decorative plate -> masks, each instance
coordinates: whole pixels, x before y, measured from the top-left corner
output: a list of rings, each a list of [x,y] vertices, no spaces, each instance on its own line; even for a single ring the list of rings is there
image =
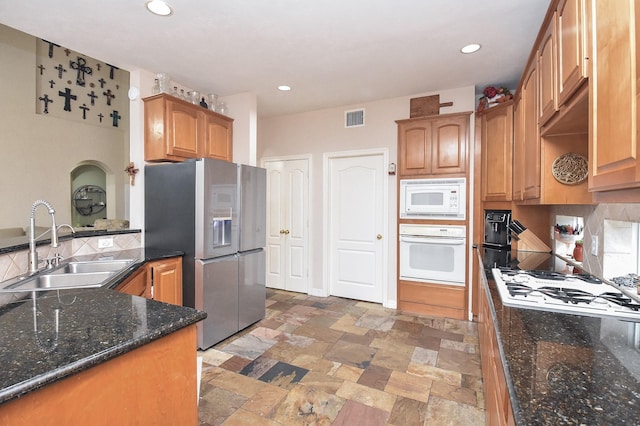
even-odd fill
[[[552,172],[555,179],[563,184],[571,185],[578,184],[587,179],[588,175],[588,163],[585,157],[576,153],[567,153],[558,157],[552,164]]]

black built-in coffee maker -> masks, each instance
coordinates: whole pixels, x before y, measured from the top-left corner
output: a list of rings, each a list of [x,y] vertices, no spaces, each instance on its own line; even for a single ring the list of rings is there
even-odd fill
[[[509,226],[511,219],[511,210],[485,210],[483,252],[484,250],[484,264],[485,268],[491,268],[499,266],[507,266],[511,261],[511,236]]]

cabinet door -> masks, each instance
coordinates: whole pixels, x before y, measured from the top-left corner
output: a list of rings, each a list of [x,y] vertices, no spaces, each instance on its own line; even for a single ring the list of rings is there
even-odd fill
[[[557,103],[555,75],[556,71],[556,31],[555,27],[556,23],[555,14],[544,31],[539,47],[538,54],[538,66],[537,64],[539,83],[539,123],[542,125],[557,112]]]
[[[202,130],[200,122],[198,118],[198,110],[193,105],[177,101],[167,99],[165,104],[166,110],[166,118],[167,122],[165,123],[167,136],[167,154],[187,158],[197,158],[202,156],[199,147],[199,140],[202,136],[201,134]]]
[[[524,173],[524,121],[523,112],[524,108],[520,97],[515,101],[514,108],[514,133],[513,156],[512,184],[513,192],[512,200],[517,201],[523,201]]]
[[[523,200],[540,198],[540,188],[541,184],[540,173],[541,168],[540,141],[538,121],[537,71],[536,66],[534,63],[525,75],[522,91],[521,101],[523,110],[522,113],[522,130],[524,138],[522,142],[523,146],[523,155],[520,166],[523,168]]]
[[[398,128],[398,141],[399,172],[400,176],[407,175],[422,175],[431,173],[431,140],[432,136],[431,127],[431,120],[424,120],[410,121],[399,123]]]
[[[153,287],[153,299],[159,301],[172,304],[182,305],[182,258],[175,258],[153,262],[148,265],[148,275]]]
[[[594,191],[637,187],[640,186],[640,162],[637,138],[638,117],[637,112],[637,100],[639,95],[637,77],[640,57],[637,51],[639,33],[635,31],[640,5],[638,1],[600,0],[592,0],[592,74],[589,84],[591,107],[591,118],[589,164],[590,169],[589,189]]]
[[[509,101],[507,105],[495,107],[485,112],[481,117],[482,141],[481,157],[482,167],[482,201],[512,201],[512,164],[513,130],[513,103]]]
[[[150,288],[147,284],[147,273],[146,268],[142,267],[124,282],[119,285],[114,290],[127,294],[144,297],[150,297]]]
[[[558,106],[563,105],[585,80],[587,75],[586,56],[586,35],[585,0],[560,0],[557,9],[557,15],[556,19],[557,25],[557,71],[556,75],[557,81],[557,96]]]
[[[431,157],[431,174],[453,174],[464,173],[466,170],[466,156],[468,140],[469,115],[459,115],[459,116],[443,118],[434,120],[432,124]]]
[[[213,113],[203,113],[204,119],[204,156],[210,158],[214,158],[232,162],[232,120]]]

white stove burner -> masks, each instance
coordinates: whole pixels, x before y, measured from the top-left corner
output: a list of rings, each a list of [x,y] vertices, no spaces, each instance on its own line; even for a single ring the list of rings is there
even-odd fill
[[[492,271],[503,305],[508,306],[542,310],[580,315],[599,316],[608,316],[635,321],[640,321],[640,304],[617,289],[590,276],[579,276],[548,273],[553,279],[540,278],[531,274],[535,275],[535,271],[502,270],[498,268],[493,268]]]

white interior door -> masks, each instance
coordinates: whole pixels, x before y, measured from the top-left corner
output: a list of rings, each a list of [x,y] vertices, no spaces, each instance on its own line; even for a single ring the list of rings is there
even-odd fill
[[[309,178],[309,159],[296,159],[294,160],[269,160],[264,162],[264,166],[267,170],[267,207],[266,286],[284,290],[308,293],[309,284],[308,263],[309,244],[308,240]]]
[[[385,177],[385,155],[380,153],[343,156],[333,156],[328,159],[328,220],[327,225],[329,290],[331,295],[381,303],[383,299],[383,285],[386,274],[386,255],[384,234],[386,230],[385,197],[386,184]]]

